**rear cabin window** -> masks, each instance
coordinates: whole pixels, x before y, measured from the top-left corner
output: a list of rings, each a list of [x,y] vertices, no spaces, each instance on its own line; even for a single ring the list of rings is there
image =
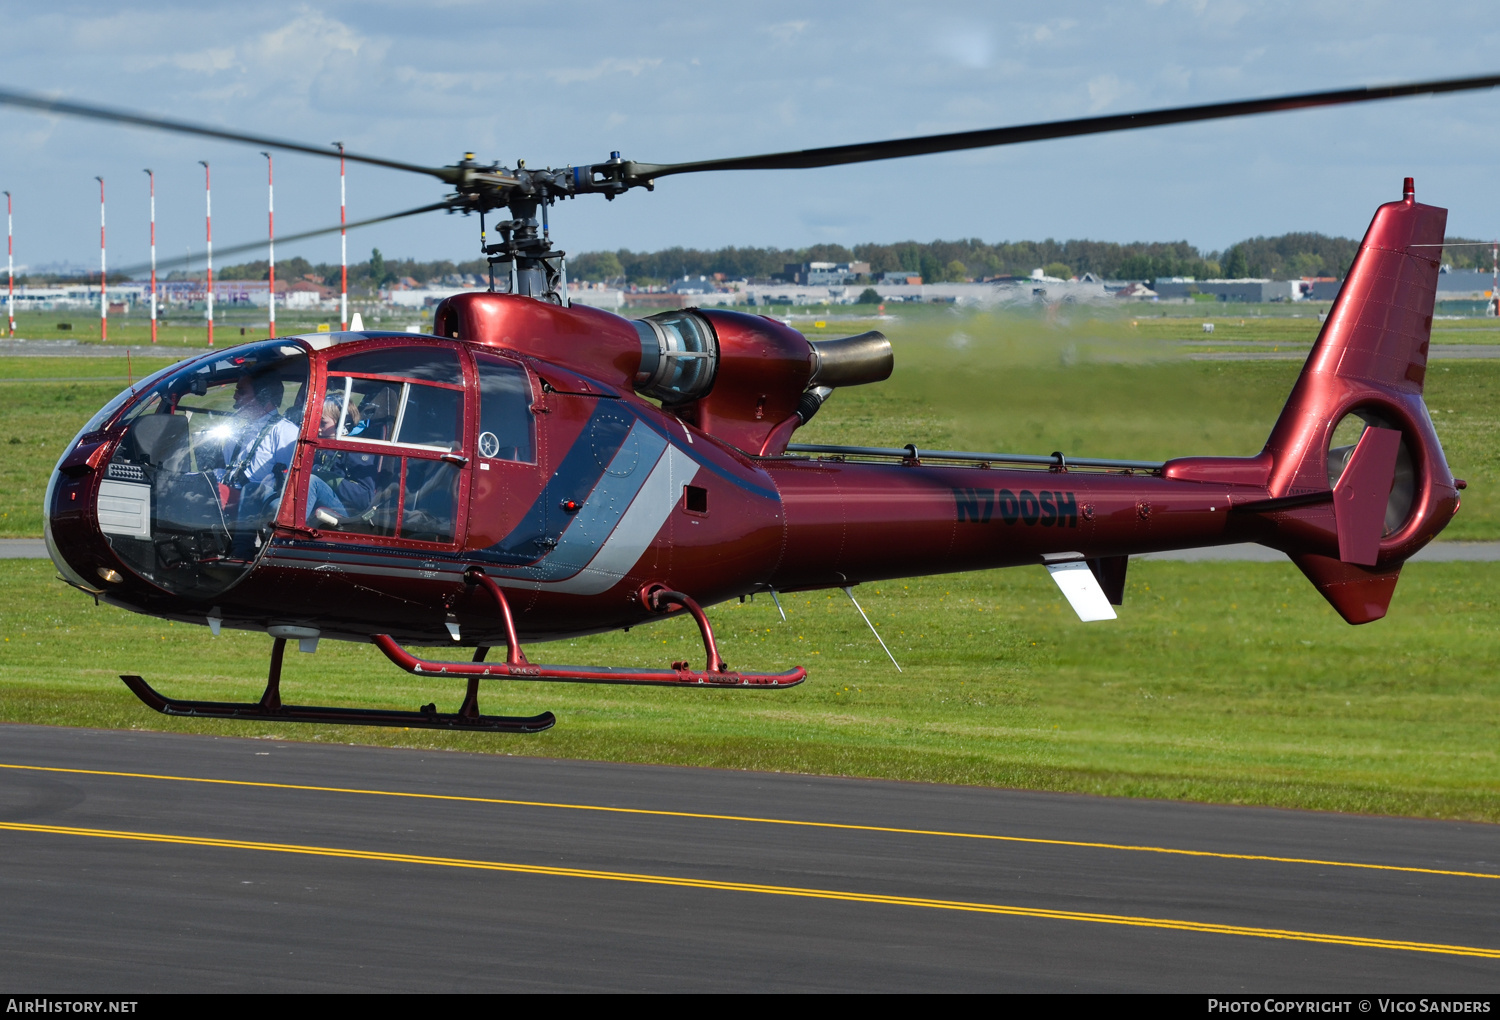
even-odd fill
[[[530,462],[535,461],[534,446],[531,384],[526,370],[521,364],[501,358],[481,354],[476,356],[480,386],[480,429],[477,443],[479,456],[491,459]]]

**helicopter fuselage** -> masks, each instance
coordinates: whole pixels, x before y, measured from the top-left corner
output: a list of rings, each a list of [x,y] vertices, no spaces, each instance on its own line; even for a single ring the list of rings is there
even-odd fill
[[[1042,563],[1062,557],[1104,560],[1160,550],[1296,535],[1301,550],[1338,558],[1338,530],[1328,504],[1267,516],[1236,510],[1270,500],[1270,458],[1197,458],[1167,463],[1158,470],[1078,470],[1064,460],[1034,469],[923,462],[921,451],[882,464],[840,455],[787,455],[784,423],[814,371],[811,344],[776,320],[727,312],[693,313],[714,326],[719,376],[691,402],[660,407],[630,388],[643,370],[639,327],[610,313],[495,294],[473,294],[438,311],[439,336],[381,333],[319,335],[251,345],[190,360],[144,382],[81,435],[61,461],[49,494],[49,541],[70,582],[115,605],[177,621],[364,641],[379,633],[412,643],[504,644],[493,602],[463,576],[477,566],[506,589],[522,638],[548,640],[629,627],[661,617],[642,595],[655,588],[688,592],[704,605],[758,592],[843,587],[899,577]],[[235,494],[216,480],[205,456],[211,430],[236,417],[200,406],[198,424],[162,422],[161,415],[191,418],[215,380],[253,374],[261,364],[283,384],[281,419],[296,426],[296,443],[287,447],[282,496],[252,537],[237,533],[229,519]],[[320,519],[316,483],[323,461],[361,459],[385,500],[360,518],[352,504]],[[320,407],[344,411],[363,398],[364,434],[320,434]],[[194,486],[223,497],[207,522],[173,507],[174,493]],[[1381,554],[1398,561],[1431,536],[1428,527],[1404,530]],[[147,448],[167,424],[181,448]],[[121,498],[138,495],[137,519],[122,521]],[[583,374],[584,364],[609,366],[615,379]],[[448,425],[424,424],[438,405]],[[1412,519],[1438,521],[1425,505]]]

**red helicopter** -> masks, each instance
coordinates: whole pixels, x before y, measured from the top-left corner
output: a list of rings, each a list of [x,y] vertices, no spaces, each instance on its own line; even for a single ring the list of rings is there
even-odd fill
[[[478,683],[485,678],[769,690],[802,683],[805,669],[771,674],[729,668],[701,606],[751,594],[835,588],[916,575],[1043,563],[1083,621],[1115,618],[1131,554],[1250,541],[1284,551],[1349,624],[1384,616],[1404,561],[1438,534],[1457,510],[1463,482],[1453,479],[1421,397],[1447,211],[1416,202],[1410,177],[1400,199],[1378,208],[1339,296],[1263,452],[1254,457],[1188,457],[1159,463],[996,453],[797,445],[790,440],[837,388],[884,381],[894,368],[890,343],[879,333],[814,342],[773,318],[719,309],[677,309],[634,321],[568,301],[565,254],[550,246],[547,206],[584,192],[613,197],[679,172],[824,166],[1257,113],[1495,86],[1500,76],[1266,99],[699,163],[652,165],[620,159],[554,171],[460,163],[436,169],[347,154],[349,159],[430,174],[456,188],[436,209],[479,213],[492,289],[451,297],[436,308],[433,335],[366,331],[282,337],[188,358],[128,388],[93,416],[63,454],[46,490],[46,543],[63,580],[99,600],[164,619],[266,632],[274,639],[268,684],[258,703],[171,700],[134,675],[121,677],[146,705],[167,715],[529,732],[553,726],[552,713],[522,718],[481,715]],[[459,710],[377,711],[283,705],[279,672],[288,639],[310,652],[321,638],[372,642],[405,671],[468,682]],[[631,627],[674,613],[690,613],[703,634],[706,664],[649,670],[536,664],[522,652],[522,639],[549,640]],[[0,103],[326,155],[321,148],[3,91]],[[424,661],[405,650],[404,643],[475,646],[471,662]],[[510,210],[488,244],[485,213]]]

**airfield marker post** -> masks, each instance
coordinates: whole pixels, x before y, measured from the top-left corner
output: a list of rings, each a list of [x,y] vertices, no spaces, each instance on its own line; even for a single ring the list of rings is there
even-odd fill
[[[157,280],[156,257],[154,176],[153,171],[148,168],[143,171],[148,174],[150,193],[150,254],[151,258],[150,283],[150,307],[151,343],[155,345],[158,341],[157,303]]]
[[[100,185],[101,237],[101,289],[100,293],[101,331],[101,341],[107,341],[107,283],[105,237],[105,193],[104,180],[102,176],[95,176]]]
[[[211,203],[211,178],[209,162],[199,160],[200,164],[205,168],[206,220],[206,243],[207,247],[206,264],[207,272],[206,293],[208,346],[214,346],[214,294],[212,260]]]
[[[14,300],[13,230],[12,217],[12,195],[8,190],[4,192],[7,202],[7,257],[8,279],[8,298],[7,303],[9,326],[9,337],[15,337]]]
[[[345,226],[346,220],[346,202],[344,146],[343,142],[335,142],[340,154],[340,188],[341,286],[341,330],[347,331],[349,327],[347,284],[347,243]]]
[[[275,265],[274,242],[274,167],[272,155],[262,150],[261,154],[267,158],[268,164],[268,225],[269,247],[269,313],[268,336],[272,338],[276,337],[275,314]]]

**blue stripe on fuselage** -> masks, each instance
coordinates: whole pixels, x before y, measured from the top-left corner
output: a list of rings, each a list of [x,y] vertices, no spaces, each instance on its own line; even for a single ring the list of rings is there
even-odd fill
[[[518,566],[531,564],[549,553],[575,518],[559,508],[566,501],[585,503],[626,439],[636,418],[617,401],[599,401],[598,406],[538,497],[510,533],[498,543],[470,555],[489,562]]]
[[[742,476],[731,472],[713,463],[710,459],[704,458],[692,457],[699,467],[738,487],[761,497],[779,501],[781,495],[774,489],[759,485]],[[685,454],[691,456],[690,447],[686,447],[672,436],[661,423],[642,417],[640,421],[662,436],[668,443],[675,446]]]

